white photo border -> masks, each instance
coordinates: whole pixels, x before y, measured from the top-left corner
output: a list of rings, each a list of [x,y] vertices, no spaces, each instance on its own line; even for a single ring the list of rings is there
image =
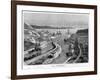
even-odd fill
[[[62,73],[77,72],[93,71],[94,71],[94,10],[92,9],[88,9],[72,8],[66,8],[54,7],[38,6],[29,6],[21,5],[17,5],[17,75],[26,75],[35,74],[33,75],[38,74],[42,74],[57,73]],[[22,10],[41,11],[46,11],[61,12],[69,12],[84,13],[88,13],[89,15],[89,62],[87,63],[71,64],[62,64],[50,65],[52,64],[48,65],[41,65],[27,66],[23,66],[23,69],[22,67],[23,63],[22,65],[22,49],[23,51],[22,47],[23,41],[22,42],[23,36],[23,27],[22,16],[21,14]]]

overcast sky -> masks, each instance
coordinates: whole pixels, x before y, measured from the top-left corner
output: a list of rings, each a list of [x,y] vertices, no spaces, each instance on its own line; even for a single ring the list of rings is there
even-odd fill
[[[54,13],[44,12],[46,13],[42,12],[34,12],[36,13],[28,12],[29,13],[25,12],[23,13],[24,17],[24,22],[26,22],[31,25],[47,26],[51,26],[58,27],[64,26],[65,27],[67,25],[81,25],[79,26],[83,25],[88,25],[89,19],[89,14],[85,14],[71,13]],[[86,27],[88,26],[84,26]]]

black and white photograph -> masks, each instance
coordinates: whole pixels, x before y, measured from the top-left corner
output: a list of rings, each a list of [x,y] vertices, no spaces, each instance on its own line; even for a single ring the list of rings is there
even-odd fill
[[[12,43],[11,55],[12,54],[11,59],[11,63],[12,69],[11,67],[12,74],[12,78],[15,79],[43,78],[48,77],[70,76],[78,75],[82,75],[97,74],[97,6],[93,5],[88,5],[70,4],[56,3],[36,2],[14,1],[16,2],[12,2],[12,17],[11,24],[12,22],[11,30],[12,34],[11,32],[12,39],[11,37]]]
[[[88,13],[84,13],[66,12],[60,12],[42,11],[24,11],[23,9],[22,13],[23,21],[23,41],[24,50],[23,59],[24,65],[37,65],[62,64],[66,64],[83,63],[88,63],[88,55],[89,57],[88,47],[89,43],[88,42],[89,21],[89,15]]]

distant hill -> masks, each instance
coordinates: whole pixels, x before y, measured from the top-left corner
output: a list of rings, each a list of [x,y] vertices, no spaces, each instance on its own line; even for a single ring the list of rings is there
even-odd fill
[[[70,27],[58,27],[46,26],[42,26],[34,25],[30,25],[34,28],[39,29],[66,29]],[[72,28],[71,26],[70,28]]]
[[[88,35],[88,29],[81,29],[83,30],[79,30],[75,33],[79,34],[82,33],[87,33]]]
[[[24,29],[34,29],[32,27],[25,23],[24,24]]]

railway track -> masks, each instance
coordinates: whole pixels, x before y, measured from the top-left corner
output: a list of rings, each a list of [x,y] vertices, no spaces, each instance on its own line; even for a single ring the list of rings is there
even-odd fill
[[[27,64],[33,63],[38,60],[41,59],[41,58],[46,56],[53,52],[57,47],[57,45],[55,48],[50,50],[47,52],[46,52],[43,54],[31,59],[24,62]]]
[[[77,63],[76,62],[78,61],[82,54],[82,51],[79,45],[78,44],[79,51],[80,49],[78,56],[74,57],[76,56],[74,55],[68,58],[67,59],[63,64],[68,63],[70,63],[69,61],[72,60],[71,63]],[[73,60],[73,58],[74,58],[74,59]]]
[[[80,52],[76,59],[72,62],[75,63],[76,63],[82,54],[82,51],[79,45],[78,45]]]
[[[53,58],[45,60],[43,63],[44,64],[48,64],[52,63],[54,59],[55,59],[59,56],[62,51],[61,46],[59,44],[55,43],[56,47],[52,52],[52,53],[49,54],[55,53],[53,54]]]

